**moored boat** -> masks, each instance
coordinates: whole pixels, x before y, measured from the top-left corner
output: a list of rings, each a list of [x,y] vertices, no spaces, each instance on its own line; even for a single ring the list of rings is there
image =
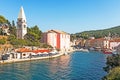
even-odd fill
[[[89,50],[87,49],[82,48],[77,50],[78,51],[85,52],[89,52]]]
[[[113,54],[118,54],[117,50],[113,50],[112,53]]]
[[[64,55],[68,55],[68,53],[66,52],[64,52]]]
[[[104,50],[103,53],[106,54],[112,54],[113,51],[109,49],[110,50]]]

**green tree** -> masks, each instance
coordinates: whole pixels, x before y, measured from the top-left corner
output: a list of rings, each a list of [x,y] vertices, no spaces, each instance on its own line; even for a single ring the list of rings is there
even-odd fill
[[[109,75],[107,75],[101,80],[120,80],[120,67],[116,67],[112,69],[108,74]]]
[[[15,36],[16,36],[16,31],[17,31],[15,26],[11,26],[10,28],[9,26],[9,30],[10,34],[11,34]]]
[[[43,31],[39,30],[38,26],[34,26],[30,28],[27,28],[28,32],[25,36],[25,40],[27,41],[27,45],[32,46],[40,46],[40,41],[42,32]]]
[[[41,38],[42,32],[43,31],[39,30],[38,26],[33,26],[35,27],[27,28],[28,32],[25,36],[26,41],[27,40],[34,41],[39,41],[39,43]]]
[[[2,45],[6,43],[6,40],[4,39],[0,39],[0,44],[2,44]]]
[[[14,28],[15,24],[14,20],[12,20],[12,21],[12,25]]]
[[[36,38],[39,39],[41,38],[41,35],[42,31],[38,29],[40,28],[36,25],[28,29],[28,33],[32,34],[36,34]]]
[[[70,36],[70,41],[72,41],[76,39],[76,35],[72,34]]]
[[[13,39],[9,42],[14,46],[17,47],[21,47],[26,45],[26,40],[20,39]]]
[[[10,28],[11,26],[11,24],[9,20],[6,20],[6,24],[7,23]]]
[[[104,80],[120,80],[120,54],[115,54],[111,56],[108,56],[107,58],[106,67],[102,68],[107,72],[108,72],[108,76],[107,74],[103,79]]]
[[[54,48],[52,46],[45,43],[42,43],[40,46],[40,47],[45,48]]]
[[[11,41],[16,39],[16,36],[12,34],[11,33],[8,37],[8,41]]]
[[[0,23],[6,23],[7,21],[5,17],[1,15],[0,16]]]
[[[107,70],[110,70],[115,67],[120,66],[120,54],[115,54],[117,55],[109,56],[107,58],[107,62],[106,63],[109,69]]]

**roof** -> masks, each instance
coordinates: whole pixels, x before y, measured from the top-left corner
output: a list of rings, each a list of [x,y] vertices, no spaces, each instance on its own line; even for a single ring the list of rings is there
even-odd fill
[[[25,48],[18,48],[20,49],[16,50],[16,52],[22,52],[20,53],[25,52],[32,52],[37,53],[42,52],[40,53],[46,52],[50,52],[50,50],[46,49],[33,50],[32,50]]]
[[[31,50],[26,48],[20,48],[16,51],[19,52],[31,52]]]
[[[97,38],[99,39],[91,39],[87,41],[91,41],[89,42],[94,43],[95,41],[99,42],[100,41],[104,41],[106,39],[102,38]]]
[[[5,24],[0,24],[0,28],[5,29],[9,29],[9,28],[8,24],[4,23]]]
[[[111,42],[120,42],[120,38],[114,38],[116,39],[108,40]]]
[[[34,50],[31,52],[37,53],[42,52],[40,53],[46,52],[50,52],[50,50],[44,49],[42,50]]]
[[[23,7],[21,5],[20,11],[18,17],[19,18],[21,18],[25,20],[26,22],[26,19]]]
[[[49,30],[46,32],[53,32],[63,34],[69,34],[65,32],[64,31],[56,30],[55,30]]]

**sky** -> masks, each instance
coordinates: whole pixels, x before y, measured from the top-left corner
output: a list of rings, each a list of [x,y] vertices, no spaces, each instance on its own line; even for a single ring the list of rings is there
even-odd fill
[[[10,21],[14,20],[16,22],[20,9],[21,6],[23,6],[27,21],[28,28],[36,25],[40,27],[38,28],[44,32],[51,29],[55,29],[64,31],[70,33],[75,33],[85,31],[94,30],[105,29],[120,25],[120,0],[0,0],[0,15],[2,15]]]

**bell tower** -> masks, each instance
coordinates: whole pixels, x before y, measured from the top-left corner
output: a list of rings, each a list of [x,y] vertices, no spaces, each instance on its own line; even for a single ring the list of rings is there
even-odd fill
[[[23,7],[21,7],[17,20],[17,39],[24,39],[25,34],[27,34],[27,26],[26,19]]]

